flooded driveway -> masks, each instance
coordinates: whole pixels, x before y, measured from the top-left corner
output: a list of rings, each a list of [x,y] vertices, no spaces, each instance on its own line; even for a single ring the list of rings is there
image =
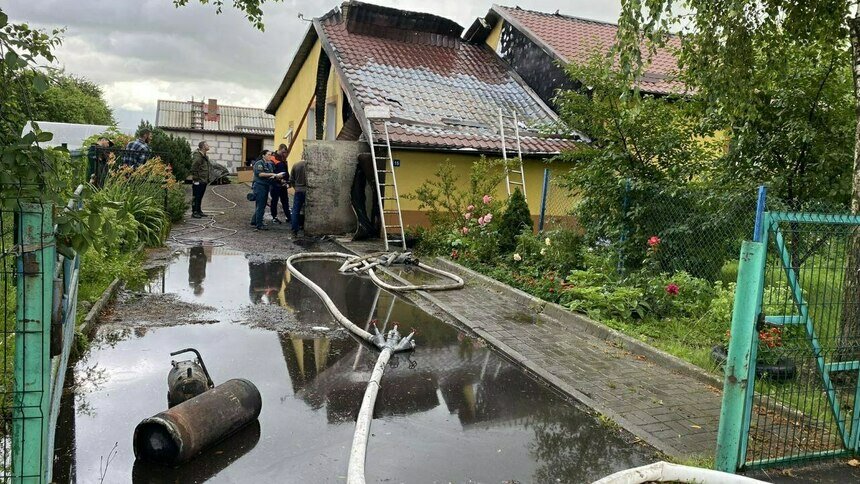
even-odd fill
[[[64,397],[58,430],[55,478],[61,482],[303,482],[344,482],[356,414],[376,356],[338,328],[318,298],[306,286],[290,278],[283,261],[259,259],[229,250],[198,247],[181,253],[145,287],[142,295],[126,295],[98,332],[87,353],[75,364],[71,387]],[[407,301],[377,289],[367,278],[337,274],[338,261],[307,262],[299,267],[330,294],[344,314],[361,326],[377,319],[380,329],[399,321],[402,330],[416,329],[417,351],[393,359],[383,378],[368,448],[367,482],[586,482],[614,471],[649,462],[655,457],[649,449],[625,442],[616,430],[603,425],[487,347],[484,342],[432,316]],[[259,421],[177,469],[135,463],[131,440],[134,428],[141,419],[167,409],[166,380],[171,358],[168,352],[193,346],[201,352],[216,384],[235,378],[247,378],[257,385],[264,401]],[[171,314],[168,305],[185,304],[195,314]]]

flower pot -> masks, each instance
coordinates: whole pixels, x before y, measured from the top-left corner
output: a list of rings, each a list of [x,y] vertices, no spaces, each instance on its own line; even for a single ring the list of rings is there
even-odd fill
[[[766,363],[759,361],[756,365],[756,379],[766,379],[777,382],[789,381],[795,378],[797,371],[795,363],[791,360],[786,358],[781,358],[775,363]],[[711,351],[711,359],[719,366],[723,366],[727,358],[727,348],[722,345],[715,345]]]

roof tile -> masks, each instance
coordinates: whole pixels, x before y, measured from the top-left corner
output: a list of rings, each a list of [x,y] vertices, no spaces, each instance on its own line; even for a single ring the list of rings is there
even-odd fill
[[[350,31],[343,16],[353,14],[358,7],[353,6],[344,14],[336,12],[322,19],[320,36],[327,39],[342,70],[360,105],[355,110],[371,105],[386,105],[391,109],[392,121],[389,127],[389,136],[393,145],[500,152],[499,108],[511,114],[515,112],[521,122],[521,130],[548,125],[555,121],[554,114],[510,72],[509,67],[486,46],[465,43],[454,37],[442,42],[415,35],[409,42]],[[574,146],[577,141],[570,139],[545,139],[533,133],[522,137],[523,153],[555,153]],[[374,131],[383,128],[379,122],[375,122]]]
[[[594,51],[608,52],[616,40],[617,26],[613,24],[563,15],[538,12],[516,8],[496,6],[492,8],[504,16],[511,18],[527,29],[567,63],[587,61]],[[640,91],[658,94],[679,93],[685,91],[683,83],[672,79],[678,68],[676,59],[672,52],[680,46],[680,39],[673,36],[668,41],[669,47],[659,48],[653,56],[643,78],[640,81]]]

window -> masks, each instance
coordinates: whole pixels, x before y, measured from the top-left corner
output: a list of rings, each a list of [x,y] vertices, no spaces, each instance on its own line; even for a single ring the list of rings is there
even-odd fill
[[[308,111],[306,118],[307,134],[306,139],[311,140],[316,140],[316,128],[315,111],[312,106]]]
[[[336,103],[326,103],[325,124],[326,128],[325,135],[325,140],[334,140],[336,137]]]

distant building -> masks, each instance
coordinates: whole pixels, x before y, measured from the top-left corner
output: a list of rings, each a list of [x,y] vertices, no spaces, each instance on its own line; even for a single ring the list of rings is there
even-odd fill
[[[274,117],[257,108],[218,105],[217,100],[209,98],[208,102],[158,100],[155,126],[169,133],[187,138],[193,151],[201,140],[208,141],[211,149],[209,156],[211,161],[223,165],[232,173],[247,160],[258,156],[263,149],[272,149],[274,133]]]
[[[38,143],[43,147],[57,147],[64,146],[69,150],[78,150],[82,148],[84,140],[96,134],[103,133],[111,128],[110,126],[39,121],[35,121],[42,131],[52,133],[53,137],[50,141]],[[33,129],[29,121],[22,130],[22,136],[29,132]],[[127,130],[120,128],[119,132],[127,132]]]

